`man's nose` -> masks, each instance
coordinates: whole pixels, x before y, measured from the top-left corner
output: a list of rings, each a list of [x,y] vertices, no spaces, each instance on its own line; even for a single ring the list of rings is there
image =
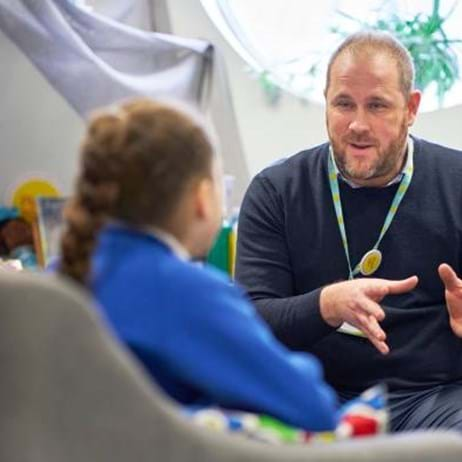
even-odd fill
[[[358,109],[354,114],[349,126],[350,130],[356,133],[363,133],[369,131],[369,124],[366,112],[364,110]]]

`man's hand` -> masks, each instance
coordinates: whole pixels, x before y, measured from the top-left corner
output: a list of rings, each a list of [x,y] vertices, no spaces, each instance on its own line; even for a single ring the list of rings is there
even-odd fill
[[[381,353],[386,354],[390,351],[385,341],[387,336],[378,323],[384,319],[385,314],[379,303],[386,295],[403,293],[412,290],[417,285],[418,279],[416,275],[403,280],[369,279],[357,279],[336,283],[325,287],[320,293],[320,308],[323,319],[333,327],[338,327],[345,321],[361,330]],[[462,281],[459,280],[460,284],[459,304],[460,321],[462,330]]]
[[[448,309],[450,321],[450,325],[455,335],[462,338],[462,281],[456,274],[450,265],[444,263],[439,266],[438,271],[441,279],[445,287],[445,292],[446,304]]]

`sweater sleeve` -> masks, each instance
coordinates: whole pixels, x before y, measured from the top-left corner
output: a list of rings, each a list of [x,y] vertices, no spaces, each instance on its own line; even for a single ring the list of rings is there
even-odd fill
[[[161,323],[163,332],[144,340],[157,342],[152,349],[178,378],[200,389],[214,402],[226,407],[268,414],[293,425],[313,431],[334,429],[336,422],[336,398],[334,392],[323,380],[321,367],[316,358],[304,353],[292,353],[276,340],[238,289],[216,277],[200,280],[194,279],[189,286],[180,286],[169,302],[169,309]],[[184,289],[188,292],[187,300],[184,295]]]
[[[254,178],[245,195],[239,217],[236,269],[236,279],[245,289],[259,312],[279,339],[292,349],[308,349],[333,330],[321,317],[319,306],[321,287],[308,293],[295,294],[294,280],[286,234],[284,205],[272,183],[262,173]]]

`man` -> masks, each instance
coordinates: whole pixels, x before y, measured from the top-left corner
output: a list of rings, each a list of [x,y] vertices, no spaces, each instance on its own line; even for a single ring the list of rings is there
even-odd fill
[[[329,63],[325,90],[328,143],[309,149],[265,170],[254,178],[244,199],[240,215],[236,277],[245,286],[259,311],[279,338],[293,349],[312,352],[323,362],[327,379],[345,400],[371,385],[384,381],[389,387],[393,431],[433,427],[462,428],[462,280],[456,275],[461,273],[462,243],[462,153],[408,136],[408,129],[415,121],[421,94],[413,88],[414,73],[412,61],[406,49],[388,34],[362,32],[348,37],[334,53]]]

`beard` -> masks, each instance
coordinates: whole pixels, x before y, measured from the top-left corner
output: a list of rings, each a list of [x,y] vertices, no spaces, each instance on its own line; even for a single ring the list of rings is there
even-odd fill
[[[359,135],[350,134],[344,137],[342,144],[370,144],[377,149],[377,154],[372,160],[368,160],[365,166],[363,161],[360,163],[349,160],[347,155],[342,150],[340,143],[336,142],[330,135],[330,142],[333,150],[335,161],[340,172],[344,177],[353,181],[357,180],[361,181],[374,179],[388,176],[394,173],[398,174],[401,166],[401,160],[407,140],[408,133],[406,121],[403,119],[398,136],[387,146],[381,149],[379,143],[375,139]]]

